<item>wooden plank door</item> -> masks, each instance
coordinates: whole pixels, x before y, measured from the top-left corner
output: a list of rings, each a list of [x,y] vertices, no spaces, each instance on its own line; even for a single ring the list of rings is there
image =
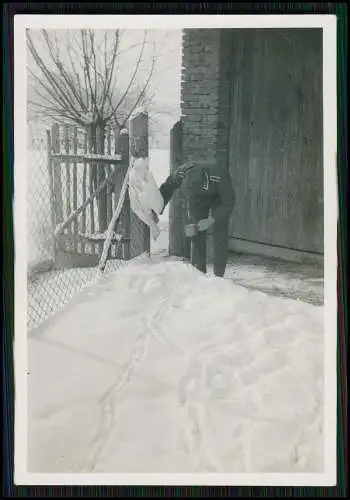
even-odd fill
[[[232,65],[230,151],[230,168],[237,199],[236,208],[231,221],[231,235],[246,240],[313,252],[323,253],[323,136],[322,113],[322,31],[317,29],[260,29],[234,30],[232,38]]]

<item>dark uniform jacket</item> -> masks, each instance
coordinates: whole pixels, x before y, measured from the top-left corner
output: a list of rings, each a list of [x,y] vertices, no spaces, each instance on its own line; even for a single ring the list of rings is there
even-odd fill
[[[196,163],[187,170],[183,179],[175,174],[170,176],[160,188],[166,205],[174,192],[178,189],[187,199],[190,212],[194,214],[199,213],[208,208],[212,209],[212,216],[216,222],[228,218],[231,214],[234,208],[235,200],[231,177],[227,169],[222,169],[219,165]]]

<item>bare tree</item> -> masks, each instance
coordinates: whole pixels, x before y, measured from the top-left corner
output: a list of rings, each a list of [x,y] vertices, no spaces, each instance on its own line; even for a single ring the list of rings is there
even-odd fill
[[[154,68],[155,60],[154,54],[147,74],[141,75],[142,64],[147,44],[147,31],[144,32],[142,41],[122,51],[120,47],[121,31],[99,30],[99,41],[95,30],[67,30],[64,34],[64,40],[59,40],[56,32],[50,33],[44,29],[40,31],[43,43],[35,42],[30,31],[27,29],[27,45],[34,64],[28,67],[28,72],[35,89],[36,99],[29,102],[32,107],[37,107],[42,114],[56,118],[64,118],[80,126],[86,126],[96,123],[104,127],[110,123],[123,127],[131,113],[144,97],[150,83]],[[123,88],[118,76],[124,70],[119,64],[121,54],[134,48],[139,49],[135,61],[127,62],[132,69],[132,73]],[[125,105],[129,101],[128,110]],[[134,102],[130,102],[131,95]]]
[[[137,49],[138,53],[135,60],[127,63],[131,73],[126,83],[118,78],[121,74],[120,61],[122,52],[120,40],[123,34],[121,30],[85,30],[65,30],[63,40],[58,37],[56,32],[50,33],[44,29],[40,31],[42,43],[36,42],[30,30],[27,30],[27,46],[33,63],[27,68],[33,95],[28,100],[29,109],[35,110],[36,115],[65,121],[86,128],[88,132],[90,152],[104,154],[104,139],[107,128],[113,128],[117,135],[126,124],[134,109],[147,101],[147,93],[151,80],[155,63],[154,46],[149,69],[145,71],[142,67],[146,48],[148,44],[147,31],[144,32],[142,41],[132,45],[125,50]],[[99,196],[99,215],[100,231],[106,230],[107,225],[107,190]],[[95,185],[106,177],[103,167],[99,167],[96,171]]]

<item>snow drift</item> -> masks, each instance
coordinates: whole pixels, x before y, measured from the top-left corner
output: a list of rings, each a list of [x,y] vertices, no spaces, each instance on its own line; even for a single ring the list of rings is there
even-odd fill
[[[28,472],[323,472],[323,308],[291,300],[272,297],[234,285],[230,280],[204,276],[190,266],[175,260],[152,259],[130,265],[79,294],[66,309],[29,337],[28,414]]]

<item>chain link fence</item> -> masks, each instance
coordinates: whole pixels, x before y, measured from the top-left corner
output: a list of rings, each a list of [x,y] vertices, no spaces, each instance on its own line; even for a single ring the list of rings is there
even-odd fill
[[[31,330],[60,310],[72,299],[75,294],[96,280],[98,276],[97,264],[102,251],[105,234],[100,234],[98,225],[99,217],[96,197],[90,205],[84,210],[67,227],[62,235],[63,247],[57,246],[57,240],[54,233],[57,228],[57,220],[53,215],[57,207],[57,192],[54,207],[52,188],[53,181],[50,172],[49,150],[52,146],[48,135],[49,127],[40,126],[36,123],[28,123],[27,163],[27,328]],[[60,197],[62,222],[67,220],[68,216],[83,204],[89,196],[87,188],[95,189],[101,179],[94,179],[96,168],[74,162],[73,169],[61,162],[56,166],[59,170],[61,186]],[[129,255],[125,257],[125,246],[116,238],[112,243],[104,273],[112,273],[128,262],[124,258],[132,258],[140,254],[140,247],[144,233],[139,220],[131,213],[129,217],[129,230],[133,226],[133,232],[129,247]],[[123,172],[119,172],[114,179],[114,185],[107,184],[106,191],[110,191],[109,202],[107,209],[109,221],[118,201]],[[66,142],[72,138],[59,134],[61,150],[66,152],[73,147]],[[84,135],[77,135],[77,153],[84,150]],[[104,167],[103,177],[109,175],[113,166]],[[119,225],[113,230],[118,233]],[[108,142],[106,151],[110,154]],[[80,238],[75,239],[78,233]]]

